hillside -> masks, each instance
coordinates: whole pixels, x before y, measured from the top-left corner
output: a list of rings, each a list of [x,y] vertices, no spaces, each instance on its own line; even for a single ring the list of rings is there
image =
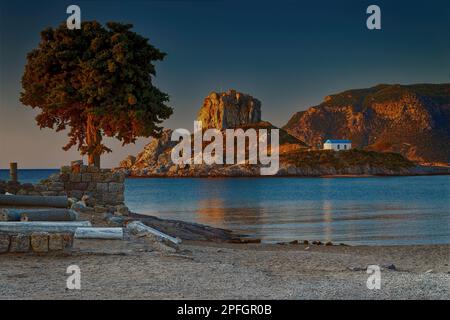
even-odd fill
[[[355,147],[382,152],[395,152],[403,155],[412,161],[423,162],[450,162],[450,84],[419,84],[415,85],[379,85],[371,88],[346,91],[335,95],[327,96],[321,104],[295,114],[283,128],[292,135],[314,147],[320,147],[325,139],[350,139]]]

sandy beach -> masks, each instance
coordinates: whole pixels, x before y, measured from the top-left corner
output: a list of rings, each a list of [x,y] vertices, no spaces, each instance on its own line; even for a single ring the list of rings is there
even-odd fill
[[[103,248],[107,246],[108,250],[98,250],[94,242],[76,244],[79,250],[75,255],[65,256],[0,255],[0,299],[450,299],[450,245],[372,247],[356,246],[277,245],[255,244],[231,244],[187,241],[183,243],[178,253],[162,253],[121,241],[101,242]],[[81,290],[66,290],[66,268],[74,263],[81,268]],[[365,270],[368,265],[380,265],[381,269],[381,290],[370,290],[365,286],[369,276]],[[394,264],[396,271],[385,267]]]

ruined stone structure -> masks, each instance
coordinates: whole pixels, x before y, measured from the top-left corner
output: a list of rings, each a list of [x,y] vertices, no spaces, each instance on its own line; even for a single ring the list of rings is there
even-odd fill
[[[96,167],[83,165],[81,161],[74,161],[71,166],[66,166],[62,167],[60,172],[52,175],[47,179],[35,185],[29,184],[21,184],[17,182],[0,182],[0,192],[3,193],[7,192],[20,195],[34,195],[51,196],[66,195],[77,200],[81,200],[85,196],[89,199],[86,204],[91,207],[98,206],[116,206],[124,204],[125,174],[118,172],[113,172],[108,169],[100,169]]]

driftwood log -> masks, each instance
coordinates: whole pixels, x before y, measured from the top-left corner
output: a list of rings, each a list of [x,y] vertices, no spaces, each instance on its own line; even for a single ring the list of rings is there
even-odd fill
[[[81,221],[59,222],[0,222],[0,233],[20,233],[29,234],[35,232],[63,233],[75,233],[76,229],[80,227],[90,227],[91,223],[88,221]]]
[[[6,206],[25,207],[42,207],[63,208],[67,208],[69,204],[67,196],[40,196],[18,195],[0,195],[0,205]]]
[[[94,239],[115,240],[123,240],[123,228],[108,228],[86,227],[78,227],[75,232],[74,238],[79,239]]]
[[[76,221],[78,218],[78,214],[76,211],[68,209],[0,209],[0,221]]]

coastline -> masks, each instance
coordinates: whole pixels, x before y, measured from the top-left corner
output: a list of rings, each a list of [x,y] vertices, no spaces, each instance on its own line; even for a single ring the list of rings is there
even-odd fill
[[[191,176],[171,175],[172,176],[164,175],[131,175],[127,176],[127,179],[149,179],[156,178],[179,179],[187,178],[210,179],[240,178],[358,178],[381,177],[402,177],[433,176],[445,176],[450,175],[450,166],[448,172],[435,172],[403,174],[336,174],[328,175],[330,174],[318,175],[269,175],[265,176],[259,175],[238,175],[234,176],[224,175],[217,175],[211,176],[207,175],[203,176],[202,175],[196,176],[195,175]]]

